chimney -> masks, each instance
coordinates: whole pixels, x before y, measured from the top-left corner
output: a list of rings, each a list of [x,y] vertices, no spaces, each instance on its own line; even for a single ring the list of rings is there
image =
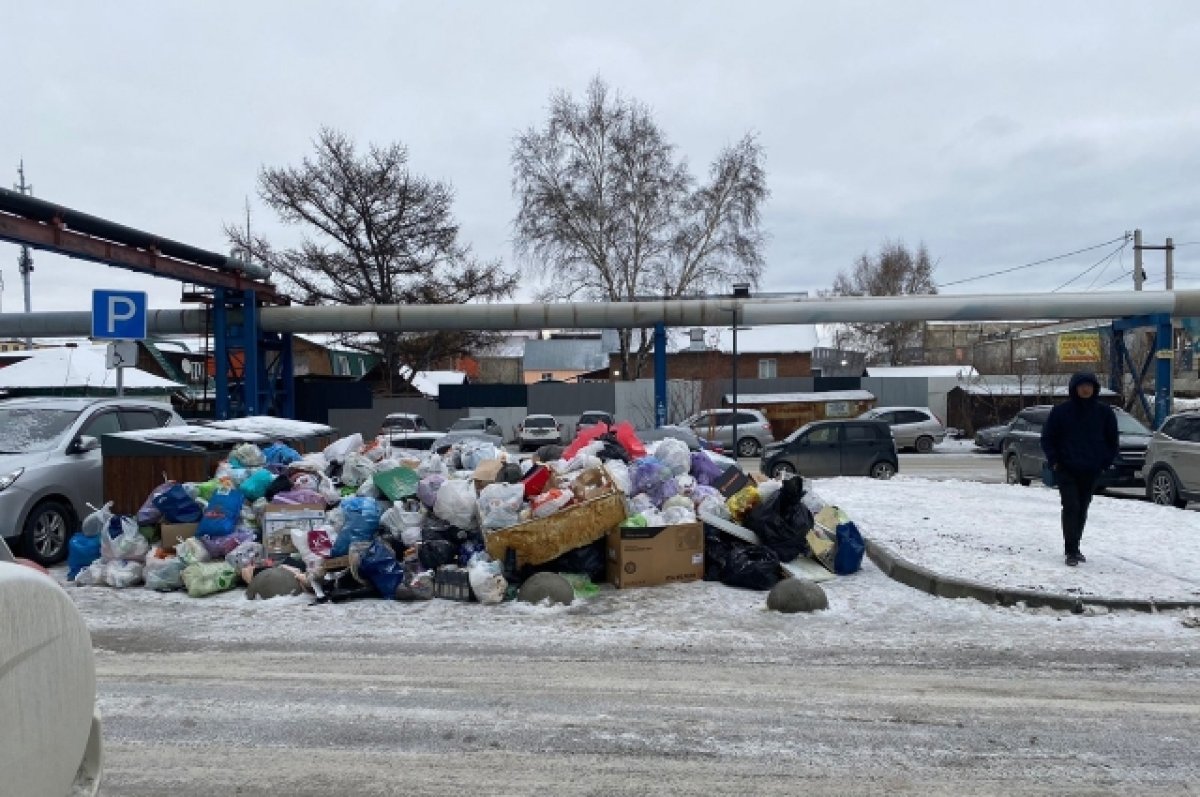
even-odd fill
[[[702,328],[692,328],[689,333],[690,337],[690,342],[689,351],[697,352],[706,350],[705,339],[705,330]]]

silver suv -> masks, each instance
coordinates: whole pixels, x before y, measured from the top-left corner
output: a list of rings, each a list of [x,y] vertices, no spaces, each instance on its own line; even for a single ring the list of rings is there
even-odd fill
[[[100,506],[103,502],[103,476],[99,437],[105,434],[185,424],[169,405],[141,399],[58,398],[22,398],[0,401],[0,537],[20,543],[25,555],[42,565],[52,565],[66,558],[68,538],[89,510],[86,505]]]
[[[1158,504],[1184,508],[1189,501],[1200,500],[1200,411],[1186,411],[1168,417],[1160,429],[1152,435],[1147,448],[1144,469],[1147,498]]]
[[[736,421],[737,435],[736,456],[748,458],[759,456],[764,447],[775,441],[770,424],[762,412],[757,410],[738,408]],[[734,413],[728,409],[716,409],[703,411],[683,421],[681,425],[690,429],[699,437],[718,444],[727,451],[734,449]]]
[[[861,419],[882,420],[890,425],[897,449],[914,449],[919,453],[928,453],[932,451],[935,444],[940,443],[945,439],[947,432],[941,420],[927,407],[877,407],[857,416]]]

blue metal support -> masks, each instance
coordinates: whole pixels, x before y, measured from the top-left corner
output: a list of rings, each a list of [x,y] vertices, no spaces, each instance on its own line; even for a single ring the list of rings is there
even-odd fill
[[[225,289],[215,288],[213,292],[212,315],[212,325],[214,345],[213,355],[214,359],[214,417],[218,420],[225,420],[231,417],[229,376],[227,343],[228,339],[228,318]]]
[[[1173,368],[1173,326],[1170,314],[1154,314],[1128,317],[1114,320],[1112,330],[1110,388],[1119,393],[1123,393],[1124,377],[1127,368],[1132,381],[1133,394],[1131,401],[1136,400],[1155,429],[1159,428],[1171,412],[1173,392],[1172,388]],[[1140,367],[1136,365],[1125,341],[1125,332],[1152,326],[1155,331],[1155,341],[1153,350],[1149,352]],[[1143,383],[1152,363],[1155,363],[1155,388],[1153,409],[1149,404],[1143,388]]]
[[[260,344],[258,331],[258,309],[254,294],[248,291],[242,296],[242,322],[240,326],[240,338],[243,354],[242,370],[243,390],[243,415],[262,415],[262,403],[265,378],[264,358],[260,356]]]
[[[661,427],[667,423],[667,339],[665,323],[657,323],[654,328],[654,346],[655,350],[654,365],[655,427]]]

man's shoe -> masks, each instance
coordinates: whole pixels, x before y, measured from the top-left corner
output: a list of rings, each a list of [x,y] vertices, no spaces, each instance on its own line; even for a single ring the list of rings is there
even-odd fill
[[[1087,560],[1085,556],[1081,551],[1077,551],[1074,555],[1075,559],[1080,563],[1085,563]]]
[[[1080,561],[1075,554],[1068,554],[1065,558],[1065,564],[1072,567],[1076,566]]]

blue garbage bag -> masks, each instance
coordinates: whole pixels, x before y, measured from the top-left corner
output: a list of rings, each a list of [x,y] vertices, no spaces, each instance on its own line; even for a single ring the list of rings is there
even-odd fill
[[[838,575],[848,575],[858,571],[865,551],[865,541],[853,521],[847,521],[838,525],[836,531],[837,544],[834,565],[834,572]]]
[[[99,535],[85,535],[81,533],[76,533],[69,539],[68,562],[69,567],[68,574],[68,580],[73,581],[80,572],[101,557],[100,547],[101,539]]]
[[[395,599],[397,590],[405,582],[406,572],[404,566],[398,561],[392,549],[377,537],[361,556],[358,567],[359,573],[372,583],[382,596],[387,599]]]
[[[286,465],[299,460],[301,456],[295,449],[280,442],[276,442],[262,449],[262,452],[268,465]]]
[[[219,491],[212,495],[200,521],[195,536],[200,537],[219,537],[226,536],[234,532],[238,524],[244,500],[244,494],[239,490]]]
[[[375,499],[367,497],[344,498],[341,504],[345,520],[331,551],[331,556],[336,557],[347,555],[353,542],[370,542],[378,530],[381,512]]]
[[[152,498],[153,506],[161,512],[163,521],[171,524],[182,523],[194,523],[201,520],[203,511],[199,504],[191,497],[181,485],[173,484],[167,489]]]

